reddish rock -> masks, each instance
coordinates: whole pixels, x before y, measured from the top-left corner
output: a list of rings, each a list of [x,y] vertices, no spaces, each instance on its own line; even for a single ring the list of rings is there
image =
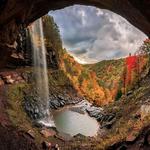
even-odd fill
[[[20,83],[24,83],[25,82],[21,75],[18,73],[14,71],[12,72],[13,71],[9,71],[5,72],[1,72],[0,75],[4,82],[4,83],[9,84]]]
[[[42,143],[43,149],[51,150],[52,146],[53,145],[49,142],[45,141]]]
[[[50,129],[43,129],[39,132],[46,138],[56,135],[56,132],[54,130]]]
[[[130,141],[130,142],[135,140],[136,138],[136,136],[133,136],[135,135],[131,133],[131,134],[127,136],[126,141]]]
[[[4,78],[5,83],[9,84],[13,84],[15,81],[16,80],[12,79],[11,75],[9,75]]]
[[[33,139],[35,139],[35,135],[33,134],[35,134],[33,130],[30,130],[26,133]]]
[[[1,78],[0,81],[0,86],[4,85],[4,82]]]

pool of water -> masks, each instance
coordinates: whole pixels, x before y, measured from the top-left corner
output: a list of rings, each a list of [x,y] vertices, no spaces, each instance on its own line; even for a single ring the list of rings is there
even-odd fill
[[[97,121],[93,118],[89,117],[87,113],[83,114],[69,110],[70,109],[66,109],[64,110],[60,110],[55,112],[53,117],[55,125],[58,131],[61,132],[69,134],[72,136],[77,135],[79,133],[86,136],[93,136],[97,135],[97,133],[99,129],[99,125]]]

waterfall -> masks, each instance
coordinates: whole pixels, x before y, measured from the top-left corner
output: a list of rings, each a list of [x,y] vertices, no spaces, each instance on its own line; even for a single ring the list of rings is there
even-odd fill
[[[42,19],[40,18],[31,25],[31,27],[30,31],[32,44],[33,54],[33,63],[34,67],[35,79],[36,92],[38,96],[38,102],[40,109],[41,112],[45,114],[45,116],[40,122],[44,124],[48,124],[47,123],[43,123],[48,121],[50,126],[54,123],[49,123],[53,121],[51,114],[50,115],[49,104],[49,94],[48,77],[47,65],[46,56],[46,50],[44,41],[44,37],[43,28]]]
[[[33,51],[33,55],[34,71],[35,75],[36,85],[38,91],[38,95],[45,106],[46,108],[47,106],[49,95],[48,80],[47,65],[46,58],[46,51],[44,41],[43,28],[42,24],[42,20],[40,19],[39,18],[32,26],[32,31]]]

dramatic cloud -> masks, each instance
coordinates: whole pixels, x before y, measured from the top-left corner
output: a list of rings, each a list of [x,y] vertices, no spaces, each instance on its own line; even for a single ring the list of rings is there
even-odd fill
[[[76,5],[60,10],[49,12],[49,14],[53,16],[55,20],[59,27],[63,40],[64,46],[76,59],[78,61],[82,63],[93,63],[105,59],[110,59],[123,57],[128,56],[129,52],[134,53],[141,44],[146,37],[146,35],[133,26],[122,17],[114,13],[107,10],[103,10],[93,7]]]

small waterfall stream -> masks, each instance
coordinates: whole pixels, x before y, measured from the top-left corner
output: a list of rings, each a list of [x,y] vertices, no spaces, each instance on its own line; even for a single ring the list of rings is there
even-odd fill
[[[48,78],[48,74],[46,56],[46,49],[44,39],[44,37],[42,19],[39,19],[32,24],[30,29],[30,33],[32,45],[33,53],[33,60],[35,79],[35,92],[37,96],[35,97],[36,101],[36,103],[38,106],[39,111],[41,112],[44,117],[40,117],[38,121],[39,123],[44,125],[48,127],[56,127],[58,131],[63,133],[69,134],[72,136],[77,135],[75,134],[81,133],[86,136],[94,136],[98,133],[99,126],[98,122],[94,119],[89,117],[87,113],[85,111],[84,114],[76,112],[71,111],[70,112],[69,107],[64,108],[61,110],[59,110],[51,112],[49,108],[49,91]],[[89,130],[92,128],[94,130]]]
[[[44,122],[48,122],[49,127],[54,125],[53,122],[52,116],[51,116],[49,108],[49,94],[48,77],[47,65],[46,56],[46,50],[44,41],[44,37],[43,28],[42,19],[40,18],[32,24],[30,31],[32,43],[33,55],[33,62],[34,66],[35,80],[36,92],[38,96],[38,104],[40,108],[39,108],[42,113],[45,114],[45,118],[39,121],[42,123],[45,124],[48,124]]]

